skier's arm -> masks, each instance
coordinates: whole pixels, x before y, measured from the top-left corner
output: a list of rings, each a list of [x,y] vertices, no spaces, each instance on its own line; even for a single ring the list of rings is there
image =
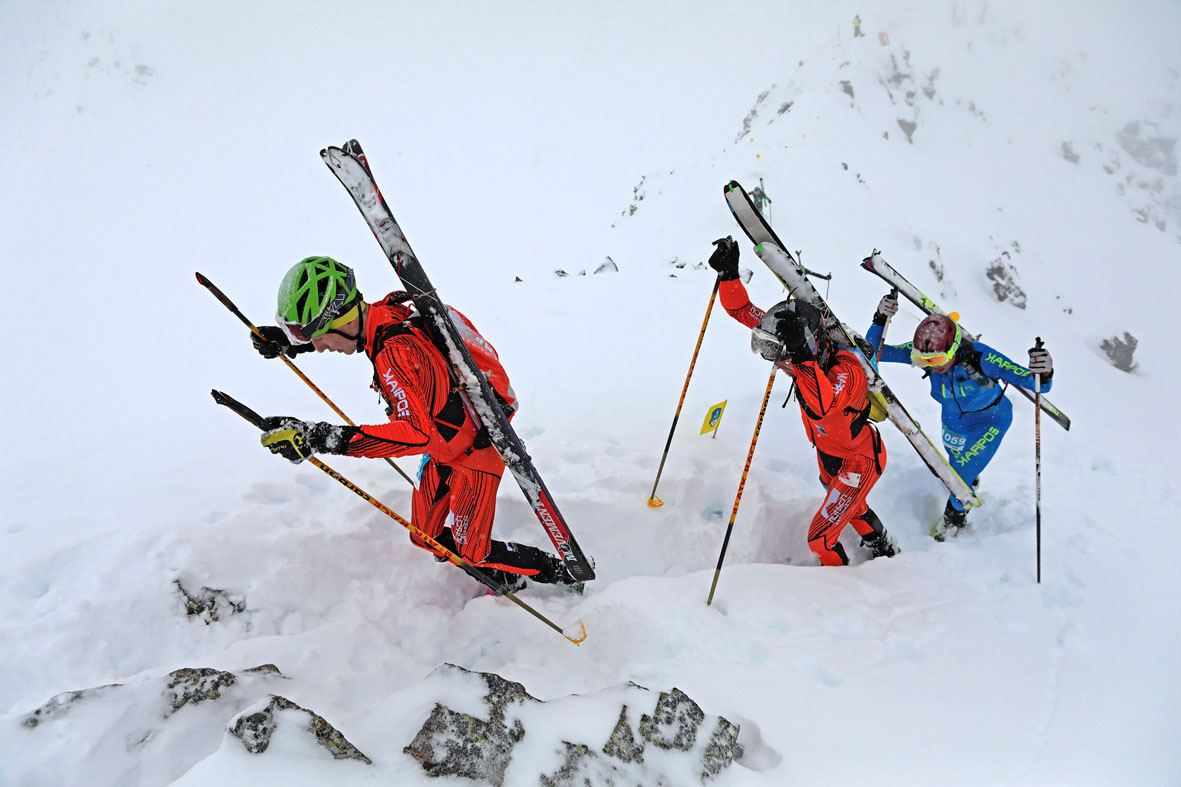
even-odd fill
[[[866,340],[874,347],[875,351],[881,345],[880,362],[911,364],[911,350],[914,343],[910,342],[899,345],[881,344],[883,338],[884,326],[875,322],[868,330],[865,336]]]
[[[428,405],[431,391],[421,390],[422,385],[407,373],[407,369],[424,366],[415,362],[414,354],[417,348],[395,340],[386,344],[373,363],[384,396],[392,409],[389,423],[362,426],[350,437],[345,454],[349,456],[376,458],[404,456],[423,453],[437,432]]]
[[[722,306],[731,317],[747,327],[752,328],[758,327],[766,312],[751,303],[747,291],[739,278],[721,282],[719,286],[719,293]]]
[[[758,327],[764,314],[762,310],[752,304],[740,278],[738,265],[740,254],[738,245],[730,236],[714,241],[715,249],[708,260],[709,266],[718,272],[720,298],[723,307],[731,317],[750,328]]]
[[[1005,381],[1031,391],[1035,389],[1034,374],[1027,368],[1017,364],[1003,354],[986,345],[977,342],[976,349],[980,352],[979,361],[982,372],[989,377]],[[1041,382],[1041,392],[1048,392],[1052,385],[1052,379],[1043,375]]]

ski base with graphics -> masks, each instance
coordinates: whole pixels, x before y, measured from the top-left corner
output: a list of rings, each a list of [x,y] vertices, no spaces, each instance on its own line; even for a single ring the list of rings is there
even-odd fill
[[[410,293],[417,310],[425,317],[425,325],[436,346],[450,362],[454,379],[465,395],[465,401],[522,490],[571,576],[581,583],[595,578],[594,566],[580,548],[527,453],[523,443],[511,425],[484,373],[475,364],[456,325],[414,253],[376,184],[360,146],[355,139],[340,147],[328,147],[320,152],[323,161],[346,189],[363,216],[406,290]]]
[[[734,180],[724,188],[726,201],[740,226],[756,247],[756,253],[787,289],[791,297],[799,298],[817,307],[831,325],[840,326],[846,345],[859,350],[857,354],[868,379],[870,393],[885,410],[890,420],[912,446],[924,463],[962,505],[968,508],[981,504],[974,491],[951,466],[943,452],[936,447],[886,384],[869,357],[862,352],[853,338],[806,276],[803,267],[795,260],[757,209],[744,189]]]
[[[939,306],[904,277],[895,269],[875,250],[873,254],[863,260],[861,267],[880,277],[888,284],[896,289],[927,315],[936,314],[940,315],[947,314]],[[1044,394],[1040,396],[1041,408],[1048,416],[1066,430],[1070,430],[1071,418],[1050,402]],[[1035,399],[1035,394],[1019,386],[1008,385],[1005,390],[1016,390],[1032,403]],[[967,329],[962,329],[967,333]]]

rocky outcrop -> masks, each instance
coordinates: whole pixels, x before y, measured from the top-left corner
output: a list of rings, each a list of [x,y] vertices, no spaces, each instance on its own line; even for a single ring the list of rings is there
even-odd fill
[[[245,611],[246,605],[244,597],[230,591],[202,586],[199,590],[190,589],[179,577],[173,581],[181,600],[186,616],[197,618],[208,624]]]
[[[1116,368],[1126,372],[1131,372],[1135,370],[1137,365],[1133,358],[1134,353],[1138,345],[1138,340],[1131,334],[1125,331],[1122,338],[1115,336],[1105,339],[1100,343],[1100,348]]]
[[[985,276],[992,282],[993,294],[1000,303],[1008,303],[1024,311],[1027,303],[1027,295],[1019,283],[1017,270],[1011,261],[1009,253],[1005,251],[988,265]]]
[[[435,671],[451,677],[477,677],[483,682],[486,719],[436,704],[416,736],[403,752],[417,759],[430,776],[459,776],[496,787],[508,783],[537,783],[547,787],[571,785],[664,785],[700,783],[718,774],[743,754],[738,739],[739,727],[719,716],[709,716],[679,688],[660,693],[653,704],[651,691],[631,683],[622,690],[629,701],[621,705],[613,727],[602,740],[565,740],[561,729],[541,722],[543,703],[528,694],[522,685],[489,673],[473,673],[450,664]],[[537,773],[536,752],[548,750],[557,754],[559,765]],[[514,749],[528,738],[534,762],[514,761]],[[587,704],[601,707],[602,699],[586,699]],[[650,714],[634,710],[649,706]],[[566,702],[566,711],[577,707]]]
[[[355,747],[334,727],[321,716],[281,696],[271,695],[265,702],[244,712],[231,721],[228,730],[231,735],[240,740],[247,751],[253,754],[263,754],[267,749],[274,733],[279,726],[281,718],[286,718],[313,738],[316,744],[328,751],[334,759],[357,760],[371,765],[371,759]]]

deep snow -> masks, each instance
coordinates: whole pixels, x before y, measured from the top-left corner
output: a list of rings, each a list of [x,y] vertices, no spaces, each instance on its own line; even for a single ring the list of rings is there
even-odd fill
[[[238,670],[274,662],[288,678],[282,693],[329,719],[376,762],[355,779],[420,777],[400,751],[420,723],[396,713],[442,662],[500,673],[544,700],[604,692],[631,680],[655,690],[680,687],[710,712],[741,723],[761,755],[729,769],[717,784],[1174,784],[1180,781],[1178,631],[1175,426],[1168,406],[1181,381],[1168,353],[1181,217],[1175,168],[1181,12],[1172,2],[1059,6],[994,1],[797,8],[768,3],[667,6],[602,3],[586,9],[462,3],[434,9],[212,4],[162,9],[18,1],[0,6],[2,137],[11,152],[0,202],[15,334],[4,393],[3,525],[0,561],[0,783],[162,784],[186,773],[234,773],[217,715],[130,753],[84,713],[52,731],[21,728],[19,720],[56,694],[118,682],[139,686],[183,665]],[[326,252],[356,267],[364,293],[377,298],[396,284],[375,242],[316,152],[353,135],[364,143],[382,189],[436,285],[497,347],[524,406],[514,422],[600,577],[581,598],[540,589],[522,596],[565,626],[583,621],[589,638],[578,647],[409,545],[401,528],[312,468],[290,466],[260,449],[250,429],[208,399],[220,387],[261,412],[330,419],[333,414],[292,375],[252,354],[243,327],[192,280],[201,270],[258,323],[269,322],[278,278],[299,257]],[[905,551],[870,563],[847,533],[853,567],[817,569],[802,536],[821,495],[786,379],[777,382],[712,608],[704,605],[767,377],[766,363],[748,352],[748,334],[715,306],[653,511],[646,501],[710,293],[709,242],[737,230],[721,196],[724,182],[763,179],[773,200],[772,224],[810,268],[834,272],[829,301],[852,326],[864,329],[884,288],[856,265],[873,248],[1015,360],[1041,335],[1056,359],[1054,399],[1075,421],[1069,434],[1043,420],[1043,584],[1034,582],[1033,408],[1014,397],[1014,425],[982,484],[985,503],[962,538],[938,545],[925,535],[945,495],[888,424],[889,467],[869,500]],[[381,418],[364,360],[302,355],[297,364],[357,422]],[[174,581],[238,593],[247,611],[208,625],[184,617]],[[405,516],[410,490],[384,463],[329,458],[329,463]],[[544,543],[518,489],[506,478],[499,501],[497,537]],[[939,416],[916,369],[886,367],[887,380],[934,438]],[[1013,264],[1029,300],[1024,311],[996,301],[984,270],[997,258]],[[1139,339],[1135,374],[1114,370],[1097,346],[1127,330]],[[250,783],[290,783],[302,767],[279,747]],[[752,298],[767,307],[782,295],[744,242]],[[716,440],[696,433],[706,409],[729,399]],[[889,333],[900,341],[919,319],[905,304]],[[1133,121],[1166,163],[1126,141]],[[591,275],[608,254],[620,272]],[[868,36],[851,38],[854,12]]]

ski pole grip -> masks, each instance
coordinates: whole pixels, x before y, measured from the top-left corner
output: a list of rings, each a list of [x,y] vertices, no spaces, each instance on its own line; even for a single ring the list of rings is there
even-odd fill
[[[206,277],[199,272],[195,272],[196,277],[198,282],[208,290],[220,302],[246,325],[250,328],[252,332],[261,337],[262,336],[255,325],[248,319],[224,293]]]
[[[262,428],[262,417],[257,413],[248,407],[223,392],[213,389],[211,393],[216,403],[225,406],[249,422],[257,428]]]

